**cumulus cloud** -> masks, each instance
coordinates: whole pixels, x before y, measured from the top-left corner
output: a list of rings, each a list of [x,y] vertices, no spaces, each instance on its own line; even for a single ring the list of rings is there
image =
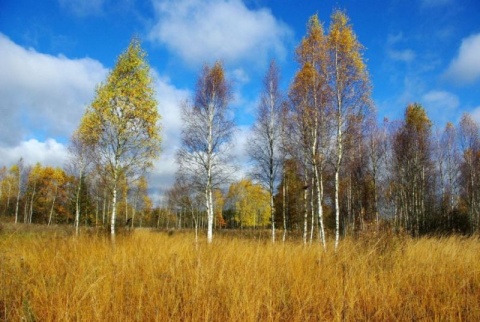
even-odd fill
[[[180,140],[182,127],[181,114],[181,104],[187,99],[190,94],[187,90],[178,89],[170,83],[170,79],[159,76],[155,71],[155,88],[157,92],[157,100],[159,103],[159,112],[162,117],[162,150],[160,159],[155,162],[153,171],[149,176],[149,181],[154,199],[158,202],[161,194],[167,189],[173,185],[175,178],[175,173],[177,169],[177,164],[175,159],[175,155],[180,145]]]
[[[108,71],[98,62],[89,58],[79,59],[69,59],[63,56],[52,56],[19,46],[0,33],[0,116],[0,153],[3,165],[11,165],[23,157],[27,164],[41,163],[47,165],[61,166],[66,159],[67,154],[66,147],[58,141],[66,141],[77,126],[86,106],[90,103],[95,94],[95,86],[104,80]],[[187,91],[177,89],[169,80],[154,73],[156,81],[155,86],[160,113],[162,118],[163,152],[153,175],[156,180],[155,184],[171,183],[176,168],[174,156],[179,143],[181,129],[180,102],[188,96]]]
[[[23,141],[34,137],[40,134],[46,138],[59,136],[68,137],[77,125],[86,106],[93,99],[95,86],[104,79],[107,71],[99,62],[89,58],[77,59],[69,59],[61,55],[53,56],[40,53],[32,49],[26,49],[16,44],[4,35],[0,33],[0,107],[0,146],[13,146]]]
[[[21,142],[19,145],[8,147],[0,147],[0,155],[2,155],[2,165],[10,166],[17,162],[22,157],[27,165],[32,165],[38,162],[44,165],[46,165],[62,167],[68,156],[68,152],[66,146],[53,139],[48,139],[44,142],[41,142],[35,139],[29,139],[31,140]]]
[[[73,131],[77,127],[85,108],[92,100],[95,94],[95,86],[105,80],[108,70],[99,62],[89,58],[77,59],[69,59],[63,56],[52,56],[19,46],[0,32],[0,126],[0,145],[1,165],[10,166],[23,157],[27,165],[39,162],[44,165],[63,166],[68,157],[67,145],[62,143],[67,141]],[[190,95],[189,91],[176,88],[168,79],[153,71],[159,111],[162,117],[162,131],[163,143],[161,156],[150,175],[150,187],[157,193],[165,190],[173,184],[176,167],[175,154],[180,144],[181,124],[180,104]]]
[[[457,55],[450,63],[450,64],[444,75],[444,77],[453,82],[461,84],[472,84],[480,78],[480,32],[479,34],[475,34],[463,39]]]
[[[263,64],[272,55],[283,57],[286,53],[284,42],[291,37],[292,31],[287,25],[276,19],[268,9],[249,10],[241,0],[170,0],[162,1],[156,0],[154,4],[157,15],[157,21],[150,33],[150,40],[163,44],[173,53],[180,56],[184,61],[193,66],[219,59],[227,63],[233,63],[241,61],[259,61]]]

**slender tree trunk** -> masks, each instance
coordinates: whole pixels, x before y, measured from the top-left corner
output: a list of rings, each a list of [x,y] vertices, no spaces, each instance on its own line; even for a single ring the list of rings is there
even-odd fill
[[[335,169],[335,220],[335,250],[339,249],[338,248],[340,233],[340,221],[339,200],[339,173],[338,169]]]
[[[310,237],[310,244],[312,244],[313,240],[314,231],[315,227],[315,201],[314,194],[315,184],[315,180],[314,176],[312,176],[311,183],[311,192],[310,205],[311,209],[310,210],[311,214],[311,218]]]
[[[80,171],[79,176],[79,183],[77,188],[76,197],[76,205],[75,224],[75,228],[76,234],[77,236],[79,235],[79,231],[80,213],[80,195],[81,191],[82,175],[82,171]]]
[[[112,239],[114,242],[115,236],[115,227],[116,217],[117,197],[117,186],[118,176],[117,169],[115,169],[114,174],[113,190],[112,201],[112,206],[111,225],[111,233]]]
[[[194,224],[195,234],[195,244],[198,245],[198,218],[193,207],[191,207],[191,213]]]
[[[9,213],[10,194],[11,194],[11,183],[9,182],[8,184],[9,188],[7,198],[7,203],[5,211],[5,214],[11,215]]]
[[[52,220],[53,215],[54,205],[56,200],[58,189],[58,185],[55,185],[55,192],[54,197],[53,199],[51,208],[49,218],[48,225],[50,225]]]
[[[213,210],[212,193],[211,188],[209,183],[207,187],[206,195],[207,203],[207,241],[208,243],[212,243],[213,239]]]
[[[307,243],[308,220],[308,182],[305,178],[304,183],[304,193],[303,197],[304,209],[304,218],[303,237],[303,242],[305,246]]]
[[[286,209],[286,202],[287,184],[285,170],[284,168],[283,171],[283,179],[282,194],[283,192],[282,199],[282,204],[283,224],[283,233],[282,240],[284,243],[286,239],[287,229]]]
[[[276,239],[275,222],[275,211],[274,204],[273,185],[273,180],[271,180],[270,187],[270,202],[271,220],[272,239],[272,243],[275,243]]]
[[[125,189],[124,193],[125,209],[125,222],[129,221],[128,220],[128,181],[126,175],[125,178]]]
[[[343,151],[342,137],[342,133],[340,116],[336,116],[340,119],[337,120],[337,157],[335,167],[335,198],[334,196],[335,202],[335,252],[338,248],[340,233],[340,218],[339,195],[339,179],[340,181],[339,175],[342,157]],[[340,108],[339,106],[338,111],[340,115]],[[338,101],[340,102],[340,98],[338,97]]]
[[[134,228],[134,224],[136,215],[137,205],[139,196],[138,193],[139,195],[138,189],[134,197],[132,213],[132,217],[131,226],[130,228]],[[141,221],[139,222],[141,223]],[[139,225],[141,226],[141,224]]]
[[[326,242],[324,226],[323,217],[323,176],[321,170],[319,174],[319,172],[317,167],[316,165],[314,169],[315,173],[314,174],[317,179],[316,178],[317,184],[317,206],[318,218],[320,229],[319,236],[321,240],[324,249],[326,252]]]
[[[28,221],[28,202],[27,197],[25,197],[26,201],[25,199],[24,206],[24,223],[26,224]]]
[[[25,218],[25,223],[32,223],[33,211],[33,203],[36,192],[36,182],[35,180],[33,190],[30,201],[30,207],[29,214],[28,218]]]
[[[15,224],[19,223],[18,222],[18,212],[19,204],[21,189],[21,170],[19,166],[18,184],[18,189],[16,201],[15,216]]]
[[[208,126],[207,149],[207,183],[206,187],[207,219],[207,242],[212,244],[213,240],[213,221],[214,217],[213,212],[212,187],[212,164],[213,148],[212,144],[213,136],[214,107],[210,104],[208,107],[208,119],[209,117]],[[213,101],[215,98],[214,94]]]
[[[96,203],[95,216],[95,228],[96,228],[98,224],[99,208],[99,199],[97,195],[96,199]]]

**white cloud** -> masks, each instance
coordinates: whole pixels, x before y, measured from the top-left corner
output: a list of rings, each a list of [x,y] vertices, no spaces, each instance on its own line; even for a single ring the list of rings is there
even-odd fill
[[[422,79],[418,77],[410,75],[406,75],[403,80],[403,92],[399,96],[397,100],[397,104],[401,106],[405,107],[409,104],[416,101],[425,91],[425,85]]]
[[[454,122],[454,120],[458,114],[458,109],[460,105],[460,101],[458,97],[454,94],[449,92],[436,90],[432,90],[422,95],[422,100],[421,100],[429,116],[436,125],[442,127],[448,122]]]
[[[159,76],[158,73],[154,72],[156,81],[155,83],[156,97],[158,104],[159,112],[162,118],[161,122],[162,124],[163,146],[164,144],[163,150],[166,151],[177,148],[180,142],[180,136],[182,124],[181,119],[181,105],[186,99],[190,97],[190,92],[187,90],[178,89],[173,85],[170,82],[168,78]]]
[[[480,106],[475,107],[470,113],[469,111],[469,113],[476,122],[480,123]]]
[[[32,49],[26,49],[14,43],[0,32],[0,97],[0,146],[11,146],[41,134],[42,137],[68,137],[79,122],[85,106],[89,104],[93,97],[96,84],[104,79],[107,71],[99,62],[89,58],[77,59],[69,59],[61,55],[53,56],[40,53]]]
[[[234,83],[239,84],[245,84],[249,82],[250,81],[250,77],[249,76],[245,70],[241,68],[237,68],[232,71],[232,75],[231,79],[233,79]]]
[[[453,110],[457,108],[460,104],[459,100],[457,96],[451,93],[444,91],[438,91],[432,90],[434,91],[430,91],[423,95],[422,99],[426,104],[430,104],[434,106],[439,109],[445,110],[445,109],[449,110]]]
[[[247,150],[248,145],[251,138],[251,126],[239,126],[232,139],[234,143],[232,155],[236,161],[242,164],[245,164],[249,162],[249,158]]]
[[[451,62],[444,76],[451,81],[463,84],[469,84],[475,82],[480,76],[480,33],[463,39],[457,55]]]
[[[62,167],[68,156],[68,152],[66,146],[53,139],[48,139],[44,142],[41,142],[35,139],[29,139],[31,140],[21,142],[20,144],[12,147],[0,147],[0,155],[2,155],[2,165],[10,166],[17,162],[22,157],[27,165],[32,165],[38,162],[44,165],[46,165]]]
[[[1,165],[11,166],[22,157],[26,163],[31,165],[39,162],[44,165],[63,166],[68,157],[67,147],[60,142],[66,141],[79,123],[85,107],[90,103],[95,94],[95,86],[105,79],[108,71],[98,62],[89,58],[79,59],[69,59],[63,56],[53,56],[40,53],[32,49],[26,49],[16,44],[0,32],[0,145]],[[153,71],[159,111],[162,117],[162,132],[163,142],[161,156],[150,175],[150,186],[156,192],[164,190],[173,184],[176,167],[175,154],[180,144],[181,124],[180,105],[190,94],[187,90],[178,89],[166,78]]]
[[[402,32],[395,34],[389,34],[387,37],[387,54],[390,59],[396,61],[401,61],[407,63],[411,62],[416,58],[416,54],[413,50],[409,49],[402,49],[404,50],[395,49],[394,46],[398,44],[406,41],[405,37],[404,37]]]
[[[386,51],[390,59],[397,61],[401,61],[407,63],[411,62],[415,59],[416,55],[414,51],[410,49],[400,50],[390,49]]]
[[[288,26],[276,19],[268,9],[249,10],[241,0],[170,0],[164,1],[154,0],[154,4],[157,14],[157,21],[150,34],[151,40],[164,44],[173,53],[180,56],[184,61],[193,66],[219,59],[227,63],[245,61],[265,63],[271,55],[283,57],[286,52],[284,42],[291,37],[292,31]]]
[[[161,198],[161,194],[173,185],[175,178],[175,173],[177,170],[177,165],[175,155],[180,145],[182,127],[181,114],[181,104],[189,97],[190,93],[185,90],[178,89],[170,83],[169,79],[158,75],[158,73],[154,72],[156,80],[155,85],[157,100],[159,103],[159,112],[162,118],[162,151],[159,160],[155,162],[153,171],[149,174],[150,187],[153,192],[152,195],[157,203]]]

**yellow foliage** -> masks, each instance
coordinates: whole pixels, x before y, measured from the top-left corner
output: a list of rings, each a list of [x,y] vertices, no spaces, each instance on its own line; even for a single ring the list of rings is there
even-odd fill
[[[429,130],[431,126],[431,122],[426,113],[425,109],[421,105],[413,103],[407,106],[405,114],[405,121],[407,126],[415,128],[417,132],[424,132]]]
[[[161,141],[159,124],[160,118],[157,108],[157,103],[154,96],[153,83],[150,73],[150,69],[145,60],[146,53],[141,49],[139,41],[134,38],[125,52],[120,55],[115,67],[108,76],[106,82],[97,87],[95,99],[87,109],[81,121],[78,131],[81,140],[86,143],[95,146],[100,159],[106,159],[114,171],[121,165],[136,164],[142,167],[150,164],[150,159],[157,157],[160,150]]]
[[[234,183],[230,186],[227,198],[234,207],[235,213],[235,220],[243,227],[264,227],[270,224],[270,204],[268,191],[267,191],[261,186],[257,184],[253,184],[250,179],[243,179],[238,182]]]
[[[345,69],[342,72],[346,75],[349,68],[353,68],[356,70],[356,74],[361,75],[366,69],[366,67],[361,53],[364,47],[359,42],[349,22],[349,19],[345,13],[337,9],[333,14],[331,18],[332,22],[331,23],[329,35],[329,46],[336,56],[338,60],[342,60],[344,62],[338,65]]]

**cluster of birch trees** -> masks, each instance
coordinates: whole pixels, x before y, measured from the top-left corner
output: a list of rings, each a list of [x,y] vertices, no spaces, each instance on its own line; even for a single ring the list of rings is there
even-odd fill
[[[279,89],[279,72],[275,62],[271,64],[264,81],[264,87],[249,151],[255,164],[254,179],[265,186],[269,193],[270,218],[273,242],[275,242],[275,210],[274,195],[283,164],[288,157],[300,163],[304,187],[303,192],[305,221],[304,234],[307,234],[307,218],[311,210],[312,222],[318,222],[321,241],[325,247],[324,208],[324,174],[328,161],[334,171],[335,240],[337,247],[340,234],[340,177],[348,144],[354,144],[361,134],[364,121],[371,108],[369,79],[362,55],[362,46],[358,41],[345,14],[339,10],[333,14],[329,32],[325,34],[323,27],[316,15],[309,20],[307,33],[296,51],[299,69],[293,80],[287,97]],[[208,241],[212,240],[213,212],[212,190],[228,177],[228,168],[222,160],[234,129],[228,117],[227,109],[230,92],[223,75],[223,67],[218,62],[211,68],[207,66],[199,79],[194,102],[184,106],[184,119],[183,146],[178,155],[181,177],[205,191],[208,216]],[[283,222],[286,231],[286,217]]]
[[[199,77],[193,100],[183,104],[183,118],[182,147],[177,155],[180,168],[175,186],[168,193],[168,208],[188,218],[189,213],[197,219],[191,222],[197,229],[199,224],[207,229],[208,240],[212,241],[213,227],[270,227],[273,243],[277,239],[276,230],[280,227],[284,241],[288,232],[300,232],[305,243],[316,235],[325,248],[328,233],[334,238],[336,248],[342,235],[360,233],[367,230],[375,233],[387,229],[418,236],[433,233],[473,233],[479,229],[477,181],[479,150],[479,126],[469,115],[465,114],[457,128],[450,122],[443,131],[435,130],[423,107],[415,103],[406,106],[404,120],[378,122],[371,99],[371,87],[362,49],[346,14],[337,10],[332,16],[327,32],[315,14],[309,19],[306,34],[296,49],[298,69],[287,91],[279,89],[280,72],[275,62],[271,63],[264,79],[260,101],[248,145],[248,151],[254,167],[248,177],[232,183],[232,174],[236,171],[228,151],[234,131],[233,112],[228,109],[232,94],[220,62],[205,67]],[[241,199],[249,186],[263,188],[263,197]],[[206,220],[198,220],[202,210]],[[257,204],[253,208],[245,203]]]
[[[74,224],[77,228],[81,225],[97,227],[104,226],[109,222],[111,209],[111,194],[102,177],[93,170],[85,172],[80,178],[70,162],[62,168],[58,167],[44,166],[39,163],[32,165],[25,164],[24,160],[20,160],[9,168],[4,167],[0,168],[0,215],[11,217],[13,222],[17,223],[52,224]],[[148,183],[144,176],[135,181],[129,181],[124,178],[120,181],[119,190],[120,196],[118,206],[122,224],[128,218],[132,218],[137,226],[150,224],[152,220],[153,204],[148,194]]]

